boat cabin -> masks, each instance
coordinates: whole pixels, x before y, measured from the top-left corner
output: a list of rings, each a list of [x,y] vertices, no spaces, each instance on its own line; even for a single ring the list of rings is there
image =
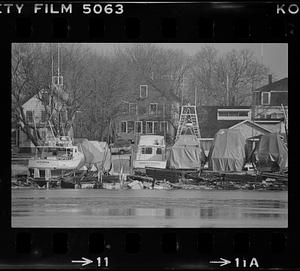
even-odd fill
[[[67,147],[61,147],[41,146],[37,146],[36,149],[35,155],[35,159],[39,159],[56,160],[72,160],[78,153],[78,148],[77,146]]]
[[[47,138],[47,139],[44,146],[37,146],[35,149],[35,159],[60,160],[72,160],[78,153],[79,152],[78,147],[73,145],[72,143],[72,139],[68,136],[58,136],[60,137],[55,137]]]
[[[141,168],[150,167],[165,168],[166,166],[166,150],[165,141],[163,136],[155,135],[144,135],[146,136],[141,136],[139,142],[137,149],[136,156],[136,158],[133,164],[134,168]]]

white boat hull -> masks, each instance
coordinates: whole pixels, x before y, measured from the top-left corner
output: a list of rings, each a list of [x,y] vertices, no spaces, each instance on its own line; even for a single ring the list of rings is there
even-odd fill
[[[77,169],[77,168],[82,166],[82,163],[84,159],[84,156],[80,154],[76,157],[70,160],[62,160],[34,159],[30,159],[28,163],[28,168],[45,169],[57,169],[68,170]]]
[[[167,161],[159,161],[143,160],[137,160],[133,162],[134,169],[135,168],[143,168],[147,167],[162,168],[162,169],[166,168],[166,165]]]

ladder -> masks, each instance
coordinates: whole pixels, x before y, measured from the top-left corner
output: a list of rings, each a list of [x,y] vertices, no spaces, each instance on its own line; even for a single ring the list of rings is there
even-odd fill
[[[197,114],[196,107],[195,105],[188,105],[190,104],[182,106],[181,111],[179,122],[179,123],[175,140],[176,142],[181,135],[183,131],[185,133],[189,130],[191,130],[194,135],[198,138],[201,138],[198,120]]]

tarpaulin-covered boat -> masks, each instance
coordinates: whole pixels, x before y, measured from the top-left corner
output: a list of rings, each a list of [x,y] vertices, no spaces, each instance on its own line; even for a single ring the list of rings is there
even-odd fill
[[[172,147],[170,151],[167,164],[169,168],[174,169],[201,169],[201,164],[205,162],[205,155],[200,146],[200,142],[195,135],[189,135],[185,134],[181,135]]]
[[[239,130],[233,129],[220,129],[215,136],[213,144],[211,147],[208,159],[209,159],[209,168],[215,171],[227,172],[230,171],[241,171],[244,165],[246,156],[245,152],[245,148],[246,140]]]
[[[86,140],[88,139],[83,139],[82,141],[76,144],[84,155],[84,158],[80,166],[81,169],[90,169],[94,166],[97,170],[102,172],[103,173],[107,173],[111,170],[112,164],[111,157],[111,153],[108,145],[107,142],[92,141]]]
[[[252,158],[253,161],[260,170],[264,169],[268,171],[285,171],[288,167],[288,150],[286,145],[278,133],[271,133],[261,136],[261,137],[253,153]]]

